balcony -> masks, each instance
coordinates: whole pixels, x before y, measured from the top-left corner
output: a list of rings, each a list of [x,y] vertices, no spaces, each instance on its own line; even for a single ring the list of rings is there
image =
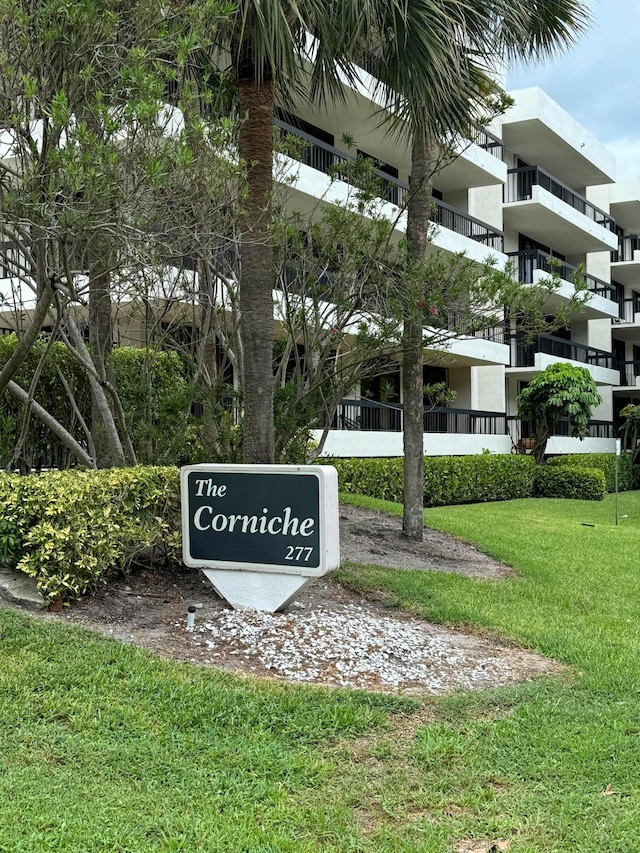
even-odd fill
[[[509,428],[516,444],[522,439],[533,438],[535,434],[535,429],[534,424],[530,421],[526,421],[514,416],[508,416],[507,420],[509,425]],[[588,424],[588,434],[584,438],[612,439],[616,437],[616,427],[612,421],[596,420],[590,420]],[[571,437],[571,422],[569,418],[561,418],[553,429],[553,436],[558,437]]]
[[[518,376],[523,379],[531,378],[549,365],[559,361],[572,363],[587,368],[598,385],[617,385],[619,381],[619,374],[614,362],[614,354],[551,335],[540,335],[529,342],[522,333],[516,333],[511,339],[511,366],[508,370],[518,369]]]
[[[550,335],[539,335],[532,342],[527,342],[522,335],[516,334],[512,340],[516,356],[515,367],[524,367],[533,366],[535,354],[541,353],[565,360],[577,362],[583,365],[594,365],[613,370],[614,358],[612,354],[558,337]]]
[[[351,185],[357,185],[355,165],[356,158],[276,118],[275,124],[287,134],[300,138],[307,144],[298,156],[299,161],[313,169]],[[432,222],[439,227],[480,244],[494,252],[502,252],[504,241],[502,232],[483,222],[439,200],[434,198],[433,207]],[[409,185],[379,170],[375,169],[373,173],[379,182],[379,198],[394,205],[401,207],[405,205],[410,190]]]
[[[629,235],[620,238],[617,250],[611,252],[611,273],[613,278],[621,284],[629,286],[633,285],[638,286],[640,279],[640,235]]]
[[[324,455],[339,456],[402,456],[403,408],[401,404],[384,404],[367,400],[343,400],[340,404],[324,450]],[[443,407],[432,409],[424,407],[424,455],[456,455],[479,454],[488,449],[493,452],[508,453],[512,451],[512,442],[507,430],[507,419],[505,413]]]
[[[617,366],[620,374],[620,387],[639,388],[638,378],[640,377],[640,361],[633,360],[631,361],[625,361],[617,362]]]
[[[582,439],[571,436],[571,424],[569,418],[562,418],[557,424],[546,446],[546,455],[552,455],[578,453],[585,454],[603,452],[611,453],[615,451],[615,439],[617,435],[616,427],[612,421],[596,420],[590,420],[588,426],[588,434]],[[534,435],[534,424],[529,421],[523,421],[516,417],[508,416],[508,426],[514,446],[520,450],[526,448],[526,452],[532,452],[532,439]]]
[[[640,296],[631,296],[625,299],[618,299],[618,317],[614,321],[615,325],[612,330],[615,337],[624,339],[628,336],[619,334],[620,330],[620,326],[638,326],[638,321],[635,314],[640,314]]]
[[[502,161],[503,160],[504,146],[502,140],[498,137],[485,129],[480,129],[475,136],[473,141],[481,148],[489,153],[493,156]]]
[[[551,173],[561,176],[568,185],[579,188],[613,183],[616,175],[615,157],[610,151],[540,88],[534,87],[510,92],[515,102],[503,116],[501,133],[506,149],[529,163],[536,163]]]
[[[538,242],[561,249],[564,254],[581,255],[590,252],[616,249],[618,242],[615,232],[616,225],[614,219],[570,188],[535,165],[509,170],[505,194],[505,205],[503,211],[505,224],[519,232],[527,234]]]
[[[506,415],[502,413],[444,407],[433,408],[425,406],[423,418],[423,429],[425,433],[444,433],[490,435],[504,435],[506,431]],[[388,431],[401,432],[403,428],[403,404],[386,404],[365,400],[348,400],[342,400],[338,408],[334,428],[349,430]]]
[[[508,256],[516,266],[518,280],[527,284],[537,284],[556,274],[563,282],[550,298],[548,308],[553,313],[563,301],[571,298],[575,292],[575,280],[578,275],[585,282],[591,297],[581,313],[586,319],[613,318],[618,317],[619,309],[616,294],[616,287],[588,273],[580,272],[578,268],[543,251],[534,249],[525,251],[508,253]]]

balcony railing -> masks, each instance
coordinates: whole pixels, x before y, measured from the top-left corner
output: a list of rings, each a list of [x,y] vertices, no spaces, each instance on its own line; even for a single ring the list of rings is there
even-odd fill
[[[619,361],[616,363],[616,367],[620,372],[620,385],[628,387],[636,387],[636,379],[640,374],[640,361],[636,360],[630,361]]]
[[[423,427],[424,432],[437,433],[492,435],[506,435],[506,415],[502,413],[444,407],[432,408],[425,406]],[[341,400],[334,423],[334,428],[344,430],[363,430],[400,432],[403,428],[403,406],[399,404],[386,404],[365,400]]]
[[[535,426],[533,422],[520,419],[516,416],[508,416],[509,431],[515,445],[523,439],[533,438],[535,434]],[[589,420],[587,437],[596,438],[615,438],[617,434],[616,427],[612,421],[596,420]],[[553,436],[564,437],[570,437],[572,432],[570,418],[561,418],[553,430]]]
[[[640,312],[640,296],[635,296],[617,300],[619,308],[619,316],[617,322],[623,324],[631,324],[635,322],[635,315]]]
[[[508,340],[508,326],[503,320],[493,324],[488,317],[479,316],[471,317],[467,314],[450,309],[447,313],[446,324],[447,328],[458,335],[480,338],[497,343],[506,344]],[[438,326],[437,322],[430,321],[429,325]]]
[[[613,263],[617,262],[632,261],[634,260],[634,252],[640,251],[640,234],[620,237],[618,250],[611,252],[611,262]]]
[[[535,166],[530,166],[509,170],[507,174],[506,202],[515,202],[531,199],[533,186],[540,186],[599,225],[611,231],[615,231],[616,227],[615,220],[599,208],[543,170]]]
[[[487,151],[501,161],[503,160],[503,153],[504,147],[501,139],[485,129],[480,129],[474,137],[473,141],[480,147]]]
[[[481,221],[470,216],[435,198],[433,200],[435,206],[432,216],[432,222],[456,233],[469,238],[482,244],[495,251],[502,252],[504,247],[504,240],[503,233]]]
[[[586,364],[613,369],[614,365],[614,357],[611,353],[551,335],[539,335],[531,341],[527,341],[524,335],[516,333],[512,338],[512,347],[516,350],[512,355],[512,363],[517,367],[529,367],[534,366],[536,353],[541,353]]]
[[[508,253],[508,257],[512,258],[517,265],[518,277],[520,281],[529,284],[533,283],[535,270],[540,270],[551,275],[555,273],[563,280],[571,282],[578,273],[578,268],[541,250],[534,249],[525,251]],[[585,281],[589,292],[616,302],[616,290],[613,285],[586,273],[581,273],[582,277]]]
[[[308,144],[298,156],[301,161],[313,168],[353,185],[356,181],[355,158],[279,119],[275,119],[275,124],[286,133],[298,137]],[[495,251],[503,252],[504,244],[503,233],[489,225],[439,200],[434,198],[431,221],[435,224],[478,242]],[[373,173],[380,183],[380,198],[399,206],[404,206],[410,191],[409,185],[375,168]]]

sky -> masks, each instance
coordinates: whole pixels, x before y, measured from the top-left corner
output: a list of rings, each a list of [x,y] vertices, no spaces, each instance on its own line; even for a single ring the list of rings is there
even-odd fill
[[[530,67],[512,68],[507,78],[508,90],[538,85],[600,141],[604,143],[617,157],[617,179],[640,178],[640,0],[585,0],[594,20],[589,30],[576,45],[560,58]]]

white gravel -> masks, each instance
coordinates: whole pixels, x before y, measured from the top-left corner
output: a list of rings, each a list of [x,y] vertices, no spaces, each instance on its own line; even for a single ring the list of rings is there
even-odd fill
[[[193,634],[194,645],[207,646],[210,663],[233,656],[242,670],[268,674],[292,681],[318,683],[335,686],[409,693],[438,694],[458,689],[482,689],[535,676],[556,669],[555,663],[536,655],[409,618],[371,614],[366,607],[353,604],[344,604],[326,611],[322,607],[306,612],[294,609],[284,614],[270,614],[251,610],[237,611],[224,610],[196,628]]]

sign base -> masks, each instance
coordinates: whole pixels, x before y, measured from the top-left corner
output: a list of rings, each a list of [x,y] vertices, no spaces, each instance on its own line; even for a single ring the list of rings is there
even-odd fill
[[[305,576],[290,574],[206,568],[202,570],[209,580],[218,594],[236,610],[253,609],[272,613],[284,609],[314,578]]]

